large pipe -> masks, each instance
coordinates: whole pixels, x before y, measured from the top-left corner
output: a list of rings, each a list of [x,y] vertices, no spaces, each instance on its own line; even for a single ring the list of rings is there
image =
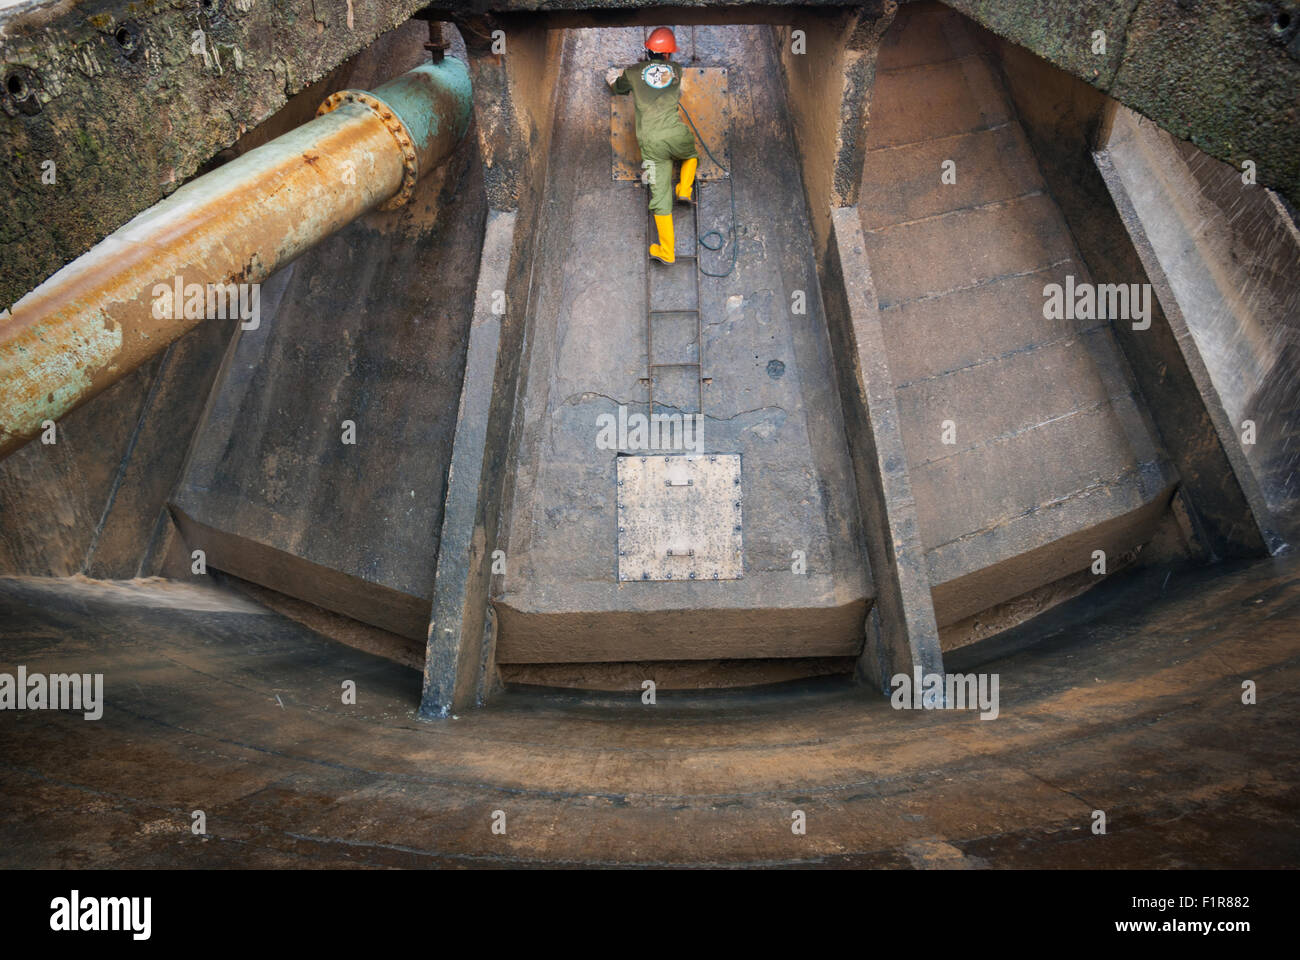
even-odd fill
[[[8,316],[0,314],[0,458],[40,433],[44,421],[53,421],[98,394],[207,317],[209,298],[231,317],[225,298],[243,290],[245,307],[253,298],[254,286],[308,248],[371,209],[402,205],[419,177],[445,159],[467,131],[471,109],[471,83],[464,62],[450,57],[421,66],[372,92],[342,91],[325,100],[314,120],[198,178],[139,215],[21,299]],[[202,308],[186,291],[203,291]],[[182,293],[180,304],[168,290]]]

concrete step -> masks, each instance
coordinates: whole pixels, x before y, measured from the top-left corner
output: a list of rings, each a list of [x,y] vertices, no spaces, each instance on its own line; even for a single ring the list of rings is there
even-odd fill
[[[1042,344],[1066,338],[1096,323],[1088,320],[1043,318],[1041,309],[1034,309],[1045,284],[1063,282],[1067,275],[1083,276],[1082,267],[1072,258],[1059,265],[1024,274],[1013,274],[995,278],[979,285],[958,289],[940,297],[902,302],[882,310],[882,318],[891,371],[899,387],[947,371],[954,371]],[[998,322],[968,324],[959,336],[954,336],[953,319],[957,317],[998,317]]]
[[[1011,119],[1011,113],[1000,88],[991,62],[982,54],[972,54],[943,62],[903,66],[891,63],[888,50],[882,50],[873,95],[867,149],[894,147],[968,133],[1006,123]]]
[[[1004,438],[998,438],[942,459],[910,466],[925,547],[931,549],[1028,513],[1089,486],[1102,483],[1140,466],[1110,403],[1076,412]]]
[[[866,160],[866,175],[860,202],[864,229],[872,230],[1017,197],[1025,193],[1045,189],[1042,180],[1019,125],[1008,123],[997,127],[895,147],[869,150]],[[941,181],[944,161],[952,160],[955,183]]]
[[[1110,403],[1112,398],[1096,368],[1102,349],[1095,341],[1107,339],[1107,330],[1096,327],[1081,335],[1027,347],[1011,354],[913,381],[897,389],[904,442],[910,464],[918,468],[1044,428],[1069,417]],[[943,423],[950,420],[954,428],[945,443]]]
[[[881,47],[860,210],[898,406],[900,426],[939,626],[948,625],[1089,567],[1095,549],[1116,557],[1149,539],[1171,496],[1172,477],[1155,444],[1107,322],[1044,318],[1044,285],[1091,279],[1002,88],[999,69],[974,29],[946,8],[927,3],[904,6]],[[942,164],[954,163],[955,183],[942,182]]]
[[[872,231],[866,237],[881,306],[887,309],[895,304],[927,297],[936,297],[1010,276],[1035,272],[1075,256],[1074,246],[1054,202],[1045,193],[1032,193],[1010,200]],[[1042,314],[1041,287],[1037,302],[1023,305],[1025,309]]]
[[[929,3],[903,4],[896,16],[894,26],[881,38],[879,70],[889,70],[944,62],[981,52],[964,25],[965,17],[944,5]]]

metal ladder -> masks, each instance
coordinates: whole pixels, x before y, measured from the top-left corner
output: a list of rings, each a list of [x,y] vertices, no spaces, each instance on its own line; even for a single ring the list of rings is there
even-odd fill
[[[703,387],[708,382],[704,375],[704,361],[703,327],[700,309],[700,276],[698,258],[700,181],[697,176],[692,188],[691,216],[692,228],[692,252],[688,254],[675,253],[675,264],[667,265],[647,255],[645,281],[647,312],[646,317],[647,375],[641,379],[648,386],[648,410],[652,416],[655,412],[655,387],[658,381],[657,371],[670,368],[694,369],[696,385],[696,410],[681,409],[681,413],[703,413]],[[693,313],[695,320],[695,361],[656,363],[654,350],[654,330],[656,317],[680,316]],[[671,309],[657,309],[651,298],[653,294],[653,271],[670,271],[678,269],[688,263],[693,272],[695,297],[694,306]],[[646,248],[658,239],[653,214],[646,213]],[[673,184],[674,210],[679,208]]]

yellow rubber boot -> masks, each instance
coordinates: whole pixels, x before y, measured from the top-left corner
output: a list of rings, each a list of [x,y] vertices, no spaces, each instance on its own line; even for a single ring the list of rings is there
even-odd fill
[[[676,191],[677,199],[686,202],[690,202],[692,195],[692,189],[698,163],[698,158],[690,158],[682,162],[680,180]]]
[[[654,219],[658,232],[659,243],[650,245],[649,250],[650,256],[666,264],[671,264],[675,262],[675,239],[672,215],[655,215]]]

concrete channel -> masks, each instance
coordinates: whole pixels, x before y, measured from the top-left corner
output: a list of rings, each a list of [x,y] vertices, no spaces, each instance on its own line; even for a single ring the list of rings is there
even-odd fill
[[[191,166],[189,182],[74,249],[61,273],[39,269],[64,240],[22,262],[31,287],[0,319],[0,668],[104,674],[103,720],[55,711],[0,717],[0,863],[6,866],[803,866],[912,868],[1296,865],[1298,606],[1294,379],[1300,248],[1289,169],[1260,141],[1261,183],[1246,184],[1202,115],[1153,105],[1118,61],[1095,73],[980,3],[516,4],[502,0],[470,13],[434,4],[387,24],[359,6],[370,40],[338,48],[291,93]],[[630,100],[612,93],[604,73],[640,60],[651,27],[670,24],[701,161],[692,202],[674,207],[675,264],[646,257],[653,234]],[[170,276],[257,288],[258,314],[156,318],[147,291]],[[7,118],[34,128],[72,107],[33,92]],[[205,796],[211,842],[191,845],[185,810]],[[1109,810],[1115,830],[1104,848],[1087,842],[1092,811]],[[482,826],[505,805],[513,826],[504,841]],[[819,821],[808,837],[790,833],[796,807]],[[982,677],[957,709],[951,679]],[[234,191],[238,216],[208,214]]]

